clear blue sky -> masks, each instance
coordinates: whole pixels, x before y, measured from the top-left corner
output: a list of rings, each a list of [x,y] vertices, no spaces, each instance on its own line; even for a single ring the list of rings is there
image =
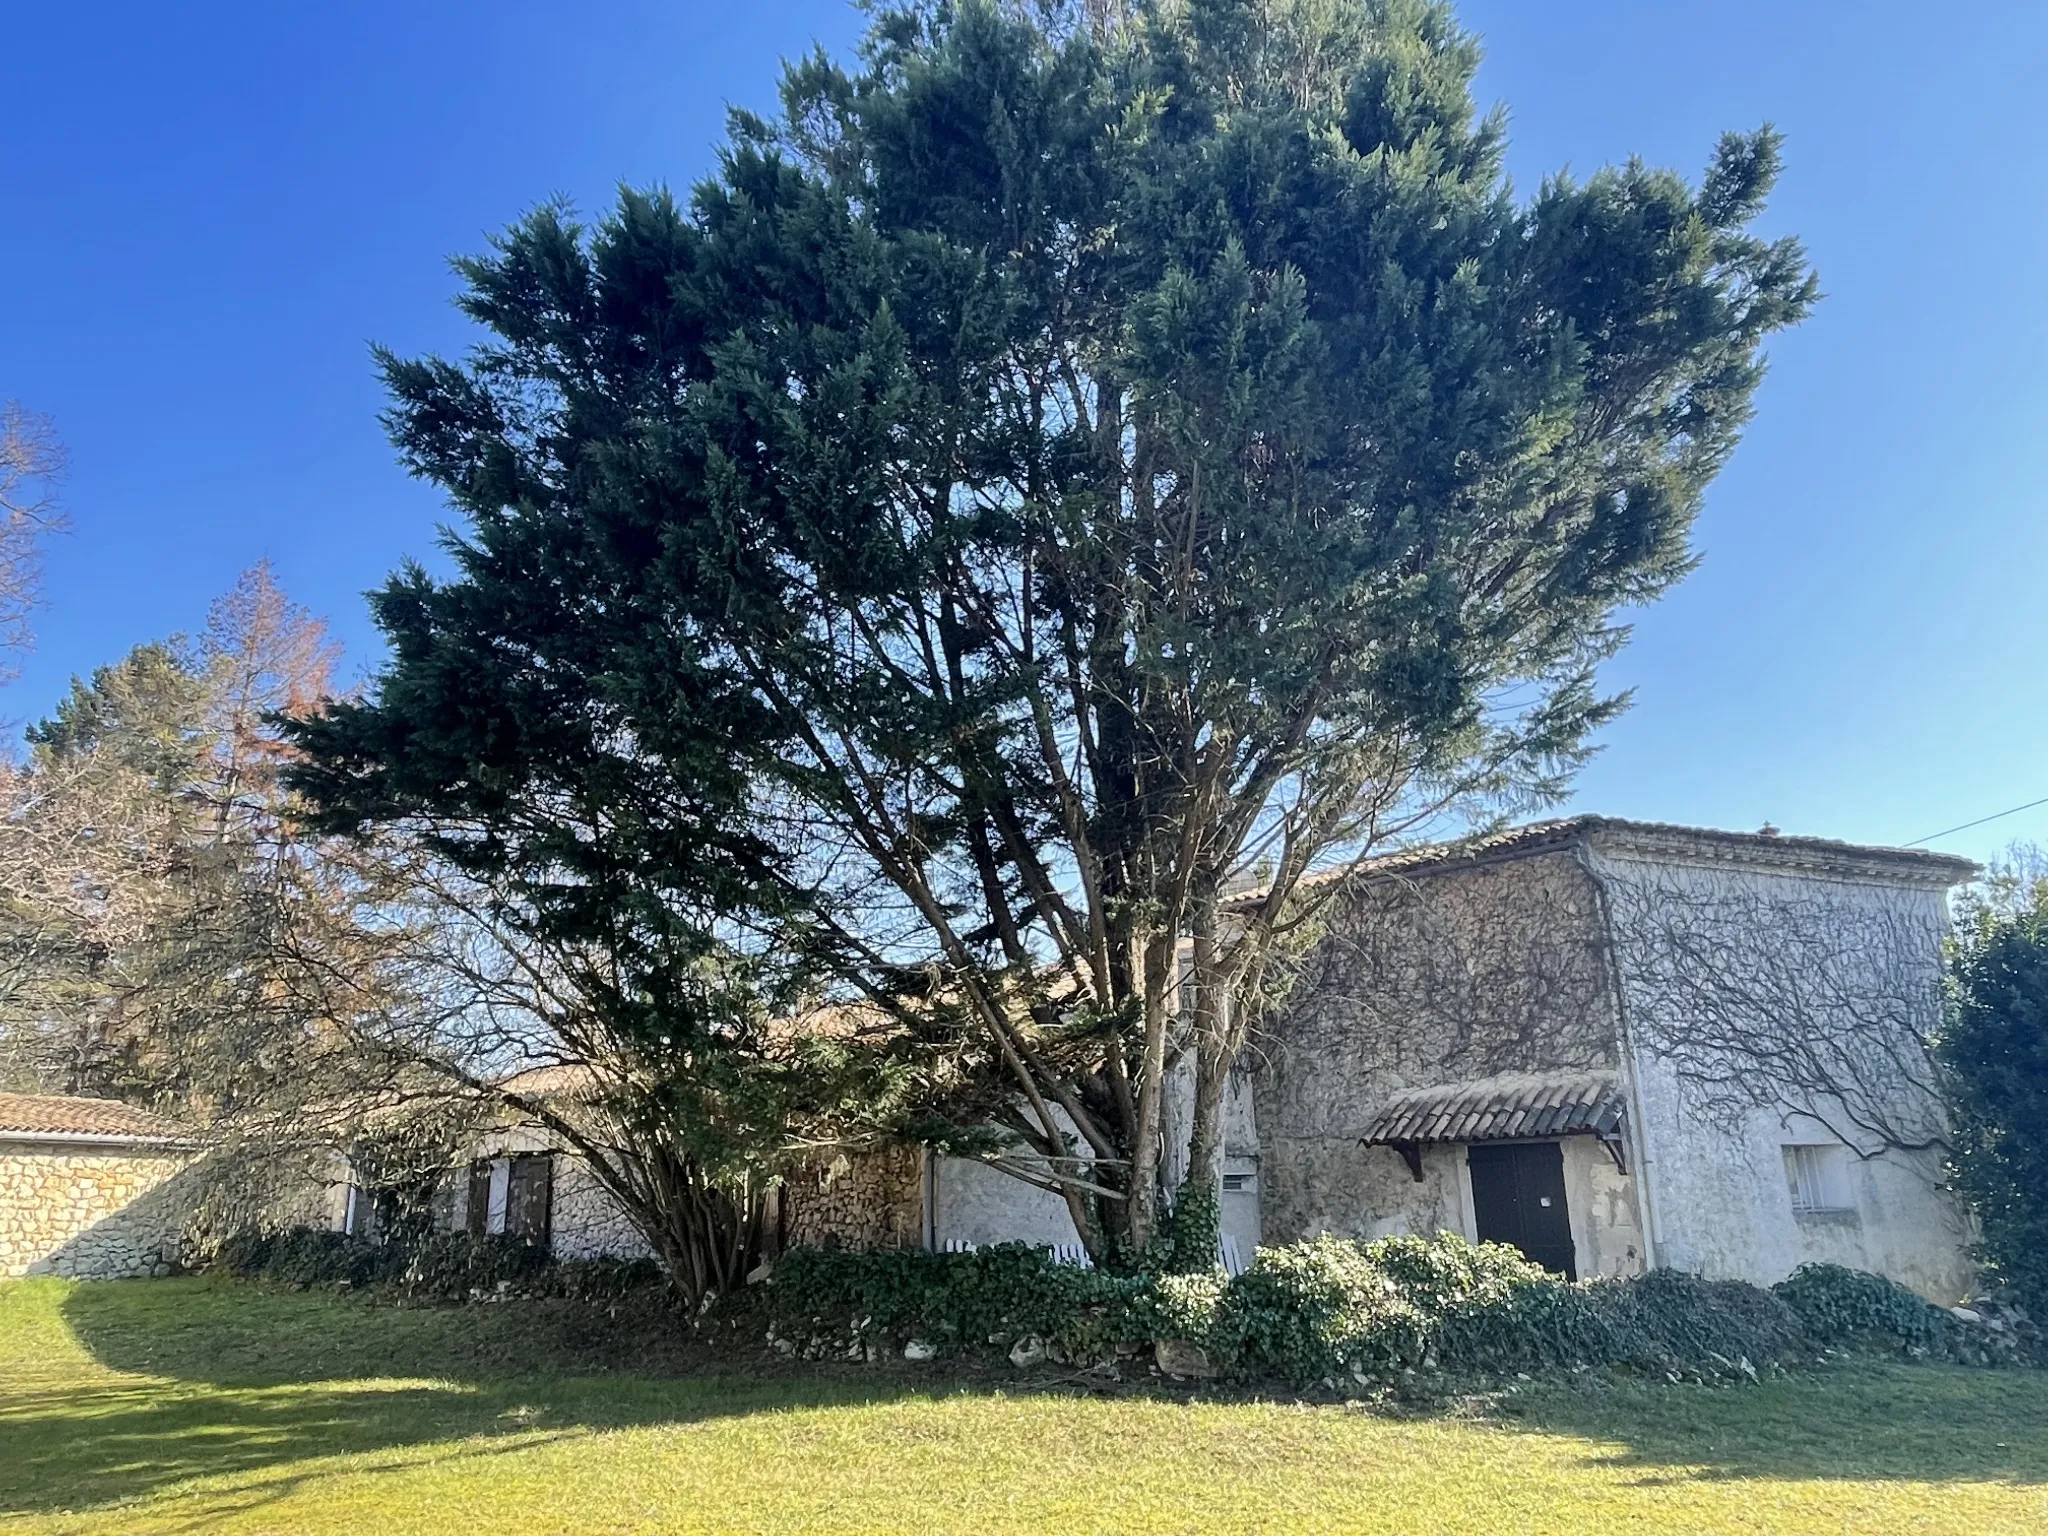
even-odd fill
[[[708,167],[727,102],[769,108],[778,61],[816,42],[845,49],[861,19],[839,0],[771,5],[431,1],[181,6],[23,6],[0,64],[9,127],[0,154],[0,394],[53,415],[74,456],[66,500],[76,531],[53,550],[39,648],[0,706],[16,722],[45,712],[71,676],[145,639],[192,626],[243,566],[268,555],[293,595],[331,617],[359,668],[377,655],[360,596],[403,555],[429,553],[438,504],[401,474],[380,434],[368,343],[414,352],[463,346],[447,261],[551,194],[600,211],[618,182],[689,184]],[[1806,239],[1828,296],[1808,325],[1777,343],[1755,424],[1697,528],[1702,569],[1649,613],[1610,675],[1639,699],[1580,783],[1579,808],[1649,818],[1901,842],[2047,794],[2048,478],[2041,463],[2048,392],[2048,140],[2038,121],[2048,57],[2048,6],[2028,0],[1940,8],[1876,0],[1729,0],[1692,5],[1624,0],[1467,0],[1461,14],[1486,40],[1481,97],[1509,105],[1518,181],[1637,155],[1697,173],[1719,131],[1776,121],[1790,162],[1768,224]],[[2048,842],[2048,806],[1941,842],[1980,858],[2018,837]]]

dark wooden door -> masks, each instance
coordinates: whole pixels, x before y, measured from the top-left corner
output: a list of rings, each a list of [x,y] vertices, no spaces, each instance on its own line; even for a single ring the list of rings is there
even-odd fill
[[[1478,1239],[1512,1244],[1533,1261],[1572,1280],[1576,1278],[1574,1250],[1565,1195],[1560,1144],[1553,1142],[1469,1146],[1468,1154]]]

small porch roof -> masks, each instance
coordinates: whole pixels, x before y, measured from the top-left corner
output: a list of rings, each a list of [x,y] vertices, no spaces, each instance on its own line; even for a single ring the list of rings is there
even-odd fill
[[[1616,1075],[1610,1072],[1510,1074],[1396,1093],[1370,1124],[1362,1140],[1367,1145],[1473,1142],[1589,1134],[1610,1142],[1619,1138],[1624,1119],[1624,1098]]]

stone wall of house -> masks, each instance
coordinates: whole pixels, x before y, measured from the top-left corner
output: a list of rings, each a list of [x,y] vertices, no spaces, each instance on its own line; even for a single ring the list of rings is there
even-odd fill
[[[858,1249],[919,1247],[923,1237],[923,1185],[919,1152],[912,1147],[825,1159],[789,1176],[779,1190],[781,1232],[786,1246],[814,1245]],[[654,1252],[619,1202],[580,1156],[557,1146],[544,1131],[518,1125],[495,1133],[477,1143],[473,1155],[490,1162],[502,1192],[504,1159],[525,1152],[552,1152],[550,1247],[558,1260],[654,1257]],[[460,1167],[442,1185],[436,1197],[435,1225],[442,1230],[463,1230],[468,1224],[469,1180]]]
[[[1063,1198],[1049,1190],[1030,1185],[991,1165],[972,1159],[943,1157],[936,1159],[932,1179],[934,1242],[940,1248],[1020,1242],[1041,1246],[1058,1246],[1078,1241],[1073,1219]]]
[[[785,1242],[790,1246],[830,1246],[858,1250],[920,1247],[923,1240],[923,1184],[920,1154],[913,1148],[890,1148],[868,1153],[842,1155],[821,1162],[785,1181],[782,1192]]]
[[[51,1274],[94,1279],[137,1277],[163,1273],[178,1260],[180,1231],[198,1189],[189,1154],[0,1140],[0,1276]]]
[[[1511,1073],[1613,1070],[1620,1064],[1620,1038],[1598,889],[1569,850],[1380,879],[1339,901],[1295,991],[1247,1054],[1255,1099],[1261,1224],[1266,1242],[1289,1242],[1324,1232],[1361,1237],[1446,1230],[1474,1235],[1463,1147],[1426,1147],[1419,1182],[1393,1149],[1361,1145],[1366,1129],[1392,1095],[1404,1089],[1445,1085]],[[1624,1238],[1598,1257],[1606,1272],[1630,1272],[1642,1259]],[[1611,1191],[1584,1186],[1566,1190],[1574,1211],[1611,1203]],[[1598,1164],[1570,1156],[1567,1171],[1591,1179]]]
[[[552,1171],[551,1250],[556,1259],[570,1261],[603,1258],[641,1259],[655,1257],[654,1251],[621,1205],[586,1162],[572,1154],[556,1152]]]
[[[1062,1249],[1081,1242],[1066,1200],[1049,1189],[1026,1183],[998,1167],[971,1158],[937,1158],[930,1185],[932,1240],[937,1247],[1019,1242]],[[1223,1114],[1225,1186],[1221,1198],[1221,1233],[1233,1241],[1238,1261],[1248,1262],[1261,1240],[1259,1172],[1261,1157],[1251,1086],[1243,1073],[1233,1073],[1227,1086]],[[1185,1156],[1192,1128],[1193,1062],[1185,1057],[1166,1077],[1163,1107],[1166,1153],[1164,1184],[1176,1190],[1186,1177]],[[1077,1149],[1086,1148],[1064,1111],[1055,1106],[1052,1112]],[[1010,1160],[1027,1168],[1039,1163],[1037,1155],[1020,1145],[1011,1149]]]
[[[1616,957],[1636,1055],[1640,1146],[1657,1263],[1715,1276],[1772,1284],[1804,1262],[1825,1261],[1885,1274],[1946,1305],[1966,1294],[1974,1279],[1967,1217],[1943,1185],[1943,1107],[1924,1042],[1939,1022],[1945,894],[1939,887],[1726,860],[1641,859],[1607,852],[1595,858],[1614,916]],[[1828,1210],[1798,1210],[1788,1184],[1788,1147],[1824,1148],[1833,1168]]]

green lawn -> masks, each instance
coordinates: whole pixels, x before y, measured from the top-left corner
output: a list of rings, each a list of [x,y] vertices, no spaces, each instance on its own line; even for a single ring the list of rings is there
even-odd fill
[[[1332,1406],[1181,1400],[1122,1388],[1108,1396],[1047,1385],[943,1384],[904,1370],[706,1370],[685,1346],[560,1305],[518,1303],[456,1311],[405,1310],[200,1281],[85,1284],[0,1282],[0,1527],[10,1531],[500,1533],[647,1531],[1172,1532],[2048,1532],[2048,1373],[1972,1373],[1932,1367],[1868,1367],[1744,1388],[1614,1386],[1525,1389],[1491,1416],[1394,1418]]]

